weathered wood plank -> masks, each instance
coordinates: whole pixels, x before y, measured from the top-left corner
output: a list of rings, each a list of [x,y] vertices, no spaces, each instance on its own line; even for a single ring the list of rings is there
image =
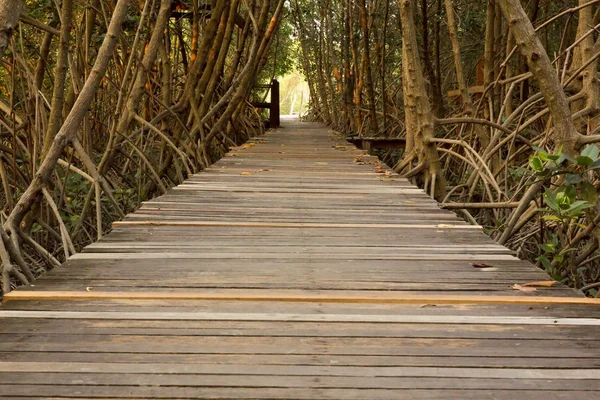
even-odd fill
[[[531,304],[544,305],[551,304],[584,305],[596,306],[600,305],[600,299],[595,298],[577,297],[509,296],[477,296],[427,295],[418,296],[397,293],[393,294],[373,292],[367,294],[349,293],[344,294],[336,293],[321,294],[310,292],[299,294],[291,294],[273,290],[258,292],[236,293],[235,295],[224,293],[205,293],[198,291],[185,293],[179,292],[112,292],[90,291],[36,291],[18,290],[4,295],[4,301],[18,300],[25,301],[58,300],[94,300],[98,299],[117,300],[215,300],[226,301],[259,301],[282,302],[357,303],[421,304]]]
[[[486,378],[520,380],[540,379],[559,380],[598,380],[594,385],[600,385],[600,370],[580,369],[527,369],[519,368],[505,369],[414,367],[351,367],[329,366],[246,366],[203,364],[191,364],[169,365],[161,364],[93,363],[67,363],[49,362],[41,363],[19,362],[0,362],[0,373],[22,372],[45,373],[70,373],[91,374],[95,373],[120,374],[193,374],[258,375],[343,377],[421,377],[444,378]]]
[[[409,400],[420,399],[424,400],[445,399],[450,395],[458,399],[471,399],[492,398],[496,400],[514,400],[516,395],[522,396],[529,400],[562,400],[585,399],[594,393],[580,390],[564,391],[543,390],[543,388],[530,390],[485,390],[477,389],[471,390],[458,388],[450,392],[446,389],[401,390],[393,389],[347,389],[281,388],[277,387],[263,388],[242,387],[238,388],[227,387],[207,388],[201,388],[174,386],[157,387],[153,386],[119,386],[93,385],[85,386],[74,384],[69,386],[61,385],[34,385],[30,386],[20,385],[0,384],[0,395],[4,398],[23,398],[20,396],[33,396],[37,399],[42,398],[60,399],[64,397],[85,399],[96,398],[127,399],[152,399],[156,398],[167,399],[212,399],[216,400],[243,399],[298,400],[363,400],[368,399],[391,400]]]
[[[500,317],[461,315],[363,315],[341,314],[309,314],[249,313],[240,314],[234,313],[177,312],[88,312],[22,311],[0,310],[0,319],[6,318],[89,319],[108,319],[115,320],[119,319],[136,320],[170,320],[175,321],[184,320],[214,320],[243,321],[279,321],[320,322],[364,322],[387,323],[408,323],[481,324],[514,325],[563,325],[600,326],[600,318],[583,318],[515,317]]]

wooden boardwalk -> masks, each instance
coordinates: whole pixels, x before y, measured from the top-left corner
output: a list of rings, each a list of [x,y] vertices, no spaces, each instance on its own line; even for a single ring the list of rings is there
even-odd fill
[[[150,202],[118,224],[112,232],[30,286],[11,293],[0,310],[0,398],[5,399],[29,398],[208,399],[544,399],[592,399],[600,389],[600,304],[560,285],[529,292],[514,290],[513,285],[550,278],[448,211],[439,209],[435,201],[384,166],[316,124],[284,123],[284,128],[243,145],[204,172]]]

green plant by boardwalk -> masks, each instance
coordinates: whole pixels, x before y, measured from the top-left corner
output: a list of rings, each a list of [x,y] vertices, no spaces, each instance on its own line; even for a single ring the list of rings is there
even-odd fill
[[[539,210],[544,213],[543,219],[554,224],[557,229],[550,242],[540,244],[540,249],[545,253],[536,258],[555,279],[565,281],[577,280],[577,270],[573,271],[566,268],[566,255],[576,250],[570,247],[567,231],[573,226],[585,229],[587,227],[579,221],[586,214],[586,210],[590,214],[598,198],[596,187],[593,183],[593,171],[600,168],[600,149],[594,143],[585,147],[577,157],[572,157],[562,152],[562,147],[556,153],[550,153],[538,147],[533,147],[535,154],[530,157],[529,166],[544,183],[544,190],[543,199],[546,206]]]

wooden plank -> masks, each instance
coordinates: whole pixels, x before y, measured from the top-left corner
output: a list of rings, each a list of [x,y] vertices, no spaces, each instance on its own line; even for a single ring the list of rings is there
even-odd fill
[[[159,336],[245,336],[298,337],[407,338],[431,338],[532,340],[536,339],[562,341],[566,340],[593,341],[600,340],[597,333],[584,326],[558,326],[548,325],[535,330],[516,325],[462,325],[459,329],[453,324],[407,324],[347,323],[340,322],[332,323],[260,321],[180,321],[174,324],[170,321],[116,320],[94,320],[4,319],[0,335],[33,333],[45,335],[69,333],[73,335],[118,335],[125,336],[136,335]],[[0,356],[0,360],[9,361],[18,361],[6,356]],[[433,366],[448,366],[443,363]],[[565,368],[561,361],[560,368]],[[550,365],[559,368],[555,363]]]
[[[78,260],[109,260],[118,259],[122,260],[143,259],[196,259],[200,260],[205,259],[262,259],[266,260],[271,259],[293,259],[302,260],[309,256],[313,259],[318,260],[339,260],[341,256],[334,254],[326,254],[306,253],[302,254],[294,253],[241,253],[219,252],[166,252],[158,253],[146,252],[142,253],[130,252],[94,253],[90,252],[74,254],[68,259],[73,261]],[[447,260],[486,261],[492,262],[500,260],[513,260],[517,258],[509,254],[465,254],[442,254],[400,255],[388,254],[376,255],[360,254],[348,255],[345,259],[364,260],[436,260],[443,261]]]
[[[52,373],[110,373],[127,374],[131,373],[140,374],[215,374],[238,375],[271,375],[294,376],[336,376],[359,377],[371,376],[386,377],[424,377],[447,378],[486,378],[520,380],[535,379],[576,380],[599,380],[598,385],[600,385],[600,369],[529,369],[519,368],[503,369],[419,367],[355,367],[321,366],[239,366],[204,364],[183,364],[175,365],[161,364],[93,363],[66,363],[50,362],[40,363],[18,362],[6,362],[0,361],[0,372],[31,373],[41,372]]]
[[[113,227],[138,226],[171,226],[194,227],[212,226],[213,227],[241,227],[264,228],[334,228],[343,229],[366,228],[397,229],[467,229],[482,230],[483,228],[478,225],[435,224],[416,224],[412,225],[402,224],[360,224],[328,223],[300,223],[268,222],[261,223],[245,222],[241,221],[237,222],[219,221],[195,221],[191,222],[181,221],[160,221],[156,220],[136,221],[130,221],[126,220],[113,222]]]
[[[224,293],[203,293],[198,291],[185,293],[179,292],[112,292],[90,291],[41,291],[17,290],[5,295],[3,301],[21,300],[32,301],[55,300],[95,300],[99,299],[118,300],[204,300],[237,301],[292,302],[347,303],[378,303],[401,304],[534,304],[541,305],[556,304],[600,306],[600,298],[572,297],[518,296],[479,296],[425,295],[421,296],[396,293],[391,294],[371,292],[367,295],[330,293],[319,293],[307,292],[300,294],[290,294],[285,292],[269,291],[230,294]]]
[[[56,373],[48,372],[44,373],[30,372],[26,374],[14,373],[0,373],[0,379],[9,384],[31,385],[42,384],[68,385],[75,381],[79,385],[104,385],[116,386],[131,385],[160,387],[161,386],[198,388],[206,387],[243,388],[270,388],[275,385],[280,388],[331,389],[343,388],[356,390],[375,389],[401,390],[406,389],[443,389],[452,390],[458,388],[489,390],[503,389],[516,391],[538,389],[541,385],[546,390],[578,390],[587,391],[592,395],[594,391],[600,390],[600,380],[586,379],[551,379],[527,378],[521,379],[499,378],[407,377],[367,376],[337,376],[317,375],[317,370],[314,375],[291,375],[275,374],[263,375],[218,373],[214,374],[199,374],[191,375],[187,373],[150,374],[144,373],[126,374],[105,372],[99,373]]]
[[[261,313],[216,313],[194,312],[107,312],[31,311],[0,310],[0,318],[42,318],[49,319],[132,320],[169,320],[174,321],[201,320],[256,321],[283,321],[314,322],[363,322],[386,323],[463,324],[525,325],[562,325],[585,326],[600,326],[600,318],[584,318],[516,317],[502,317],[459,315],[369,315],[337,314],[299,314]]]
[[[93,363],[104,362],[110,363],[117,359],[121,362],[141,363],[188,364],[200,363],[228,365],[301,365],[374,366],[417,366],[440,367],[501,368],[556,368],[569,369],[573,368],[584,369],[598,369],[598,364],[592,359],[586,358],[548,357],[502,357],[498,358],[482,357],[435,357],[422,355],[418,356],[391,356],[312,354],[305,355],[301,354],[196,354],[117,353],[105,352],[100,353],[80,352],[15,352],[0,352],[0,359],[8,361],[33,362],[43,363],[48,362],[89,362]]]
[[[321,389],[311,388],[286,388],[272,387],[268,388],[230,387],[203,388],[179,386],[142,386],[70,385],[20,385],[0,384],[0,395],[3,399],[14,398],[23,398],[20,396],[32,396],[37,399],[61,400],[65,398],[89,399],[93,398],[128,399],[210,399],[227,400],[231,399],[292,400],[363,400],[367,399],[388,400],[435,400],[446,399],[450,395],[457,399],[475,399],[514,400],[516,395],[529,400],[561,400],[588,399],[594,392],[580,390],[565,391],[557,390],[532,389],[516,391],[495,389],[489,390],[456,388],[450,392],[446,389],[412,389],[401,390],[379,389],[361,389],[363,390],[340,388]]]

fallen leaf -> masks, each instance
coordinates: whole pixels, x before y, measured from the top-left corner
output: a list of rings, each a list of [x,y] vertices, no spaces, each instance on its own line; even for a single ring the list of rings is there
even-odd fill
[[[315,164],[320,165],[328,165],[328,163],[326,162],[315,162]]]
[[[514,284],[512,287],[513,289],[518,290],[524,292],[535,292],[536,290],[535,288],[531,287],[526,287],[518,284]]]
[[[472,263],[471,265],[476,268],[486,268],[493,267],[493,266],[488,264],[482,263]]]
[[[373,172],[380,174],[385,174],[387,171],[381,169],[377,169]]]
[[[557,281],[535,281],[533,282],[529,282],[522,285],[524,287],[550,287],[558,283]]]
[[[93,290],[93,287],[88,286],[87,288],[86,286],[86,291],[88,291],[89,292]]]
[[[240,175],[247,176],[251,175],[251,173],[247,172],[243,172],[241,173],[240,174]]]

